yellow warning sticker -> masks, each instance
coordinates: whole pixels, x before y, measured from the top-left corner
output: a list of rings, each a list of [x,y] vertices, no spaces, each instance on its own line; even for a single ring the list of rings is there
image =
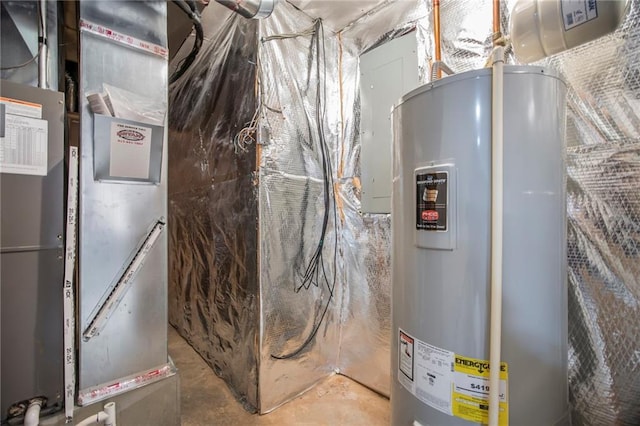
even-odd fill
[[[454,363],[454,373],[452,395],[452,411],[453,415],[469,421],[488,424],[489,400],[489,376],[490,366],[489,361],[461,356],[456,353]],[[508,426],[508,363],[502,362],[500,368],[500,386],[499,390],[500,402],[499,425]]]

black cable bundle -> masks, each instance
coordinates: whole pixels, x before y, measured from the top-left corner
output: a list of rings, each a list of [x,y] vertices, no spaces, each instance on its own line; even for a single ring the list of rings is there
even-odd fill
[[[176,70],[171,76],[168,83],[171,84],[178,80],[186,71],[194,61],[202,45],[204,37],[200,14],[197,8],[194,0],[173,0],[173,3],[180,7],[188,17],[192,20],[196,35],[195,41],[191,51],[179,64]]]
[[[333,277],[329,279],[325,265],[323,255],[326,239],[330,210],[333,210],[334,222],[334,229],[337,223],[337,216],[335,200],[331,209],[331,195],[333,191],[333,178],[329,152],[324,132],[326,89],[326,58],[323,22],[318,19],[315,23],[315,30],[312,36],[312,47],[315,47],[317,83],[316,92],[316,121],[318,137],[322,159],[323,177],[324,203],[323,221],[319,241],[302,277],[302,282],[295,289],[296,294],[303,289],[307,290],[312,286],[319,287],[321,282],[325,284],[329,293],[329,297],[320,317],[307,338],[298,348],[289,353],[281,355],[270,355],[275,359],[286,359],[293,358],[304,350],[314,339],[325,317],[334,295],[336,280],[337,238],[337,229],[334,239],[334,246],[333,250],[334,260]]]

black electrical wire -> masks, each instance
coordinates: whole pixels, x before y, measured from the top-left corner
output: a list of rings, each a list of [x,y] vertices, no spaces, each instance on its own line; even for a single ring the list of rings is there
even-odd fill
[[[195,60],[196,57],[202,46],[204,37],[200,14],[196,6],[194,1],[190,0],[189,1],[181,0],[171,0],[192,20],[196,37],[191,52],[179,63],[177,68],[171,76],[169,80],[169,84],[173,83],[183,76],[186,71]]]
[[[185,0],[185,1],[189,7],[192,12],[196,12],[197,10],[196,4],[194,0]]]
[[[334,295],[336,280],[337,238],[337,228],[335,231],[333,253],[333,275],[331,281],[328,277],[323,255],[325,247],[330,211],[333,210],[334,230],[337,223],[337,215],[335,199],[331,207],[331,196],[333,189],[333,175],[329,150],[326,140],[323,126],[325,119],[326,97],[326,56],[323,23],[317,19],[313,36],[312,46],[315,46],[317,83],[316,90],[316,124],[322,160],[324,206],[323,219],[319,241],[302,277],[302,282],[294,288],[296,293],[303,289],[308,289],[313,285],[318,288],[321,281],[326,284],[329,296],[319,319],[315,324],[310,334],[298,348],[286,354],[280,355],[271,355],[272,358],[281,360],[293,358],[302,352],[314,339],[323,322]],[[321,70],[321,59],[323,69]]]

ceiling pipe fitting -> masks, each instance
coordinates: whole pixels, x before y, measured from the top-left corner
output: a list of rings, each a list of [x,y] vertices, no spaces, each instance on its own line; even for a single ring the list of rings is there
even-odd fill
[[[38,5],[39,26],[38,37],[39,48],[38,57],[38,86],[41,88],[48,89],[48,80],[47,76],[48,72],[48,56],[47,33],[47,0],[39,0]]]

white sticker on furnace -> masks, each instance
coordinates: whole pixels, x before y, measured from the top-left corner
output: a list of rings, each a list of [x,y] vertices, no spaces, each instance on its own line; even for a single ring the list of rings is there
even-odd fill
[[[0,173],[46,176],[48,171],[48,121],[14,114],[5,114],[6,126],[4,137],[0,137]]]
[[[412,337],[400,329],[399,334],[399,371],[398,376],[399,382],[422,402],[446,414],[452,415],[451,406],[451,385],[453,377],[454,353],[428,344]],[[406,374],[408,364],[407,359],[412,351],[412,376]],[[409,341],[411,345],[411,352],[407,352]]]
[[[114,121],[111,125],[110,152],[110,177],[136,178],[149,179],[150,152],[151,148],[152,129],[148,127],[136,126]]]

